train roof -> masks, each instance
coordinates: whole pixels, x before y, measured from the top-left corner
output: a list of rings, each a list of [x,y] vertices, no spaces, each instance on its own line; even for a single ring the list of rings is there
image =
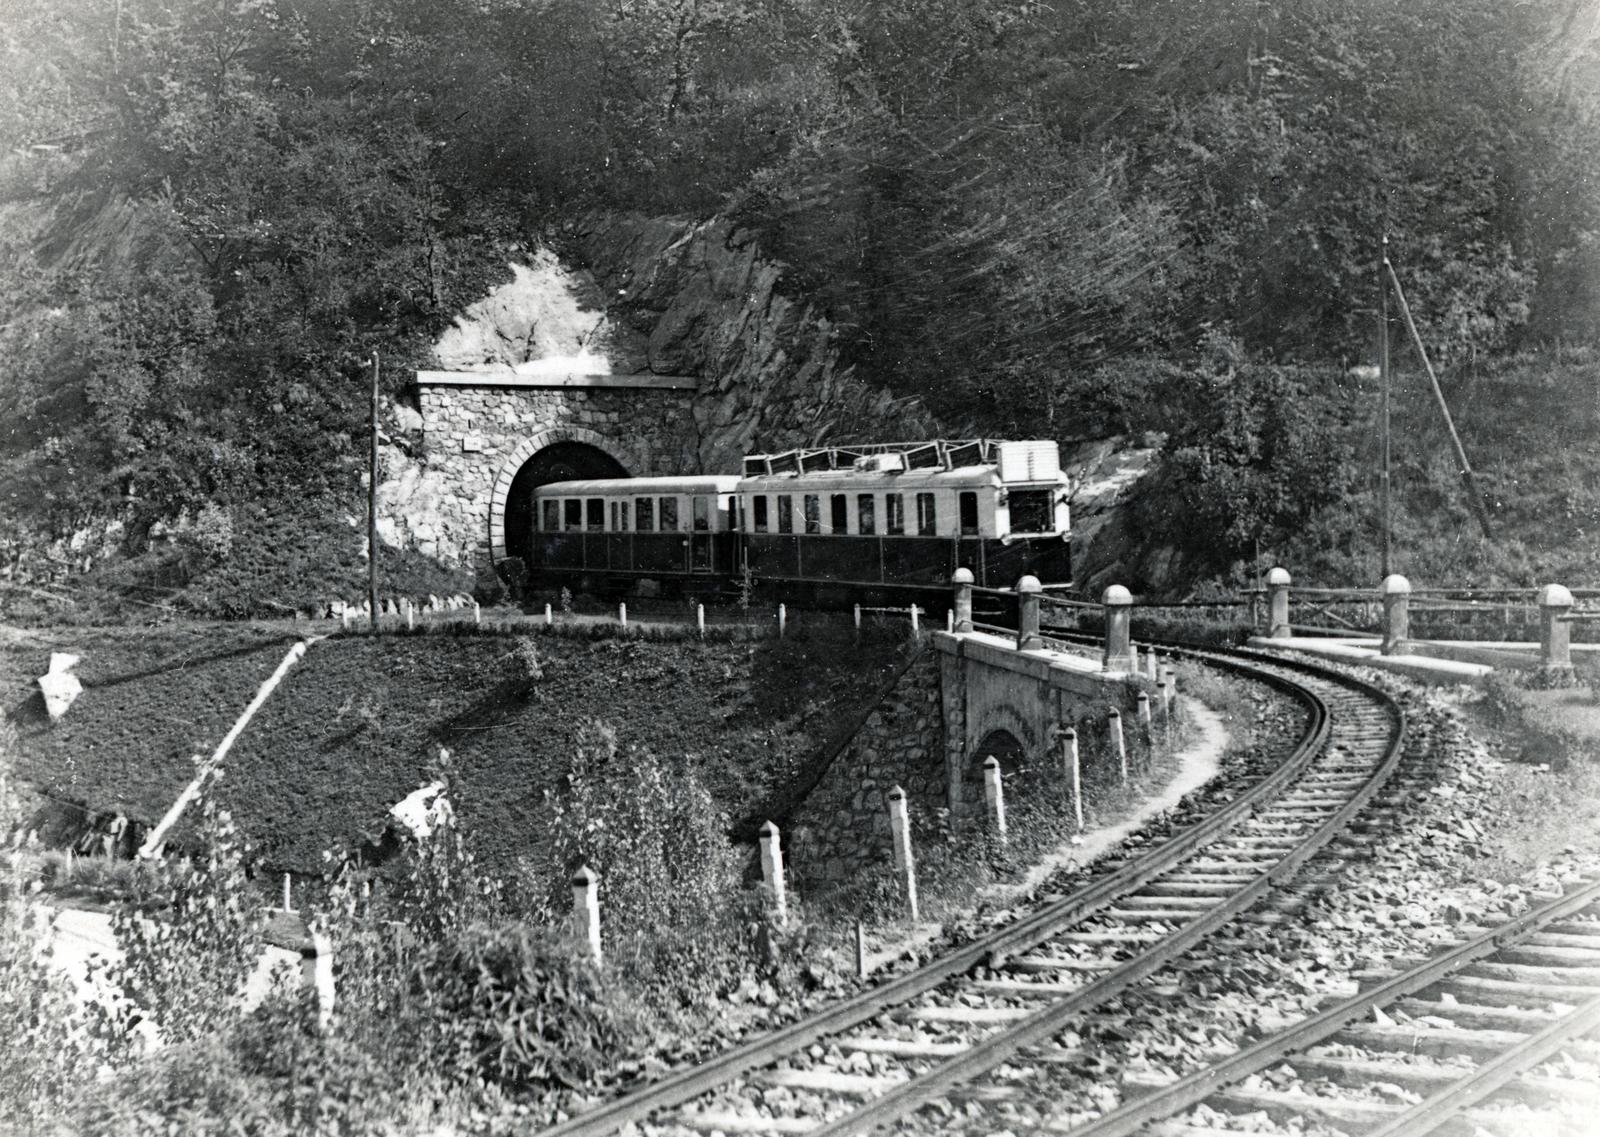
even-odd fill
[[[736,475],[700,475],[690,476],[599,479],[587,479],[547,483],[536,488],[536,495],[571,497],[597,495],[691,495],[735,492],[740,480]]]
[[[838,490],[843,491],[960,489],[999,486],[999,473],[994,466],[980,465],[945,470],[923,469],[889,472],[841,469],[803,473],[793,472],[751,476],[739,480],[736,492],[804,492]]]

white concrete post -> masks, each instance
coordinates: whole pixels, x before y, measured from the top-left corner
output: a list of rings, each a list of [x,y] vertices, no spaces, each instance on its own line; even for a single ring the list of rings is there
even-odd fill
[[[290,874],[286,872],[282,876],[282,907],[285,912],[293,912],[291,893],[291,881]]]
[[[1080,754],[1078,737],[1075,728],[1068,727],[1060,732],[1063,768],[1070,784],[1077,831],[1082,832],[1084,825],[1084,816],[1082,796]]]
[[[1289,638],[1292,634],[1289,615],[1289,592],[1291,577],[1288,571],[1280,567],[1275,567],[1267,574],[1267,582],[1269,590],[1269,638]]]
[[[761,866],[764,882],[771,891],[773,897],[776,920],[781,927],[787,924],[787,904],[785,878],[780,829],[769,819],[760,829]]]
[[[409,598],[405,598],[406,612],[407,631],[415,629],[415,603]]]
[[[302,952],[302,983],[313,989],[316,996],[319,1028],[325,1030],[330,1025],[335,1005],[334,960],[332,942],[325,933],[313,930],[310,934],[311,950],[309,954]]]
[[[482,621],[481,614],[481,607],[479,602],[474,599],[473,606],[473,616],[475,626],[481,626]]]
[[[952,580],[954,587],[954,606],[951,631],[965,633],[973,631],[973,594],[974,574],[968,568],[960,567],[953,573]]]
[[[985,799],[991,825],[1001,844],[1004,845],[1008,842],[1005,812],[1003,784],[1001,766],[997,758],[991,755],[983,762]]]
[[[911,842],[907,801],[905,791],[896,785],[888,794],[888,800],[895,865],[901,877],[911,921],[915,924],[919,919],[914,860]]]
[[[697,605],[697,625],[699,637],[703,639],[705,635],[706,628],[705,619],[705,610],[703,602]]]
[[[1042,584],[1035,576],[1025,575],[1017,583],[1019,614],[1017,639],[1016,644],[1017,650],[1035,650],[1044,647],[1040,633],[1040,596],[1042,592]]]
[[[858,603],[854,605],[854,629],[858,637],[861,630],[862,624],[862,614],[861,605]]]
[[[573,876],[572,881],[574,900],[574,921],[576,934],[587,944],[596,966],[603,964],[598,893],[599,874],[586,865],[582,865]]]
[[[946,629],[947,633],[953,633],[955,623],[953,610],[947,610]]]
[[[917,604],[913,601],[909,610],[911,630],[914,637],[920,637],[920,610]]]
[[[1131,636],[1131,593],[1123,586],[1114,584],[1105,589],[1102,596],[1102,608],[1105,625],[1105,638],[1102,665],[1103,670],[1109,672],[1131,672],[1133,667]]]
[[[1114,707],[1109,710],[1108,721],[1108,733],[1113,752],[1118,760],[1121,781],[1125,784],[1129,779],[1129,774],[1121,712]]]
[[[1572,666],[1570,651],[1570,624],[1567,619],[1574,602],[1572,593],[1565,587],[1555,583],[1542,587],[1538,595],[1541,612],[1541,663],[1546,670],[1570,670]]]
[[[1409,639],[1409,597],[1412,590],[1407,578],[1397,574],[1392,574],[1384,579],[1380,587],[1383,610],[1383,631],[1381,651],[1384,655],[1399,654],[1405,641]]]
[[[1136,712],[1138,724],[1148,740],[1151,734],[1153,725],[1150,700],[1148,694],[1142,691],[1136,697]]]
[[[779,603],[777,613],[777,625],[779,638],[783,638],[785,634],[787,620],[786,605],[783,603]]]
[[[1153,647],[1146,652],[1144,660],[1146,677],[1153,682],[1158,681],[1158,661],[1157,654]]]
[[[1176,695],[1176,686],[1175,673],[1172,666],[1164,664],[1160,669],[1160,687],[1163,703],[1164,716],[1170,722],[1173,712]]]
[[[617,607],[617,623],[621,624],[625,629],[628,625],[628,605],[624,602],[618,600]]]
[[[350,627],[350,610],[348,606],[341,608],[340,618],[341,616],[341,629],[347,632]]]

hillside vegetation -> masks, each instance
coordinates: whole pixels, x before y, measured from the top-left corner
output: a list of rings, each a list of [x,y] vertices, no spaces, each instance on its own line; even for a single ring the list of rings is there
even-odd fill
[[[1075,0],[1047,5],[986,0],[632,0],[392,0],[356,5],[300,0],[12,0],[0,30],[0,342],[9,366],[0,406],[0,543],[15,586],[54,583],[80,556],[42,562],[38,540],[90,530],[121,554],[157,555],[143,578],[105,583],[175,589],[231,558],[270,561],[299,517],[357,501],[367,358],[377,349],[395,391],[454,315],[508,275],[507,261],[596,212],[727,216],[790,268],[783,286],[817,307],[858,376],[924,402],[951,431],[1084,437],[1217,419],[1216,375],[1243,375],[1260,415],[1216,446],[1173,444],[1176,471],[1222,468],[1214,487],[1230,506],[1222,568],[1259,542],[1274,543],[1352,487],[1329,457],[1275,446],[1298,428],[1275,420],[1291,385],[1336,399],[1347,366],[1372,359],[1377,239],[1385,230],[1430,353],[1465,377],[1508,353],[1595,340],[1600,314],[1598,26],[1589,0],[1316,0],[1287,6],[1252,0]],[[249,610],[236,583],[184,599],[200,611]],[[247,508],[267,498],[285,517],[264,525]],[[1311,479],[1323,487],[1304,500],[1282,487]],[[193,536],[174,549],[162,527]]]

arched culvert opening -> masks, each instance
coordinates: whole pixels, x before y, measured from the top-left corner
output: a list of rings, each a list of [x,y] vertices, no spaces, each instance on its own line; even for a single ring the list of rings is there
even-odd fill
[[[583,479],[627,478],[628,472],[619,461],[596,446],[576,441],[558,441],[537,451],[520,468],[513,479],[506,497],[504,527],[506,554],[526,560],[531,556],[534,527],[532,494],[537,487],[554,482]]]
[[[986,761],[991,755],[999,760],[1003,774],[1009,776],[1017,773],[1025,766],[1026,752],[1023,745],[1009,730],[997,729],[985,735],[973,752],[969,766],[968,779],[981,782]]]

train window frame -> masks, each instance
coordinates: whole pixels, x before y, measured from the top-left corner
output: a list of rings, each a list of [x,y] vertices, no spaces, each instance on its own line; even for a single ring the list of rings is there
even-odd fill
[[[590,497],[584,499],[584,525],[585,531],[594,532],[605,532],[606,511],[606,499],[602,497]]]
[[[848,534],[849,510],[848,493],[832,493],[830,497],[830,532],[836,534]]]
[[[1008,530],[1014,534],[1044,534],[1053,531],[1053,490],[1049,488],[1035,489],[1012,489],[1008,495]],[[1018,524],[1019,513],[1023,515],[1022,522],[1033,520],[1039,523],[1034,525]],[[1026,515],[1030,511],[1035,515],[1030,520]]]
[[[691,496],[691,531],[697,533],[713,531],[711,514],[713,508],[711,495],[697,494]]]
[[[876,535],[876,494],[870,493],[857,493],[856,498],[856,515],[857,525],[856,532],[861,535]]]
[[[804,532],[808,535],[819,535],[822,531],[821,520],[820,495],[816,494],[803,494],[802,508],[804,527]]]
[[[559,532],[561,528],[561,511],[559,499],[543,499],[540,504],[541,522],[540,529],[545,532]]]
[[[917,522],[917,535],[922,536],[937,536],[937,520],[938,514],[936,496],[933,492],[918,492],[916,496]]]
[[[765,533],[769,531],[770,511],[768,495],[762,494],[751,495],[750,501],[752,506],[751,521],[751,531],[755,533]]]
[[[793,496],[788,494],[781,494],[776,497],[777,512],[776,521],[776,532],[780,534],[792,534],[794,530],[794,503]]]
[[[629,500],[624,498],[611,501],[609,510],[610,532],[627,532],[631,530],[631,504]]]
[[[905,535],[905,521],[904,494],[896,492],[889,492],[884,494],[884,530],[886,535],[899,536]]]
[[[958,531],[961,536],[976,536],[980,534],[981,522],[976,491],[959,491],[957,495],[958,513]]]
[[[660,497],[658,514],[659,532],[681,532],[680,523],[681,514],[678,497],[674,495]]]
[[[562,516],[563,520],[562,529],[566,531],[581,531],[583,527],[583,509],[582,500],[578,498],[563,498],[562,503]]]
[[[634,519],[636,532],[651,532],[655,531],[654,497],[646,496],[634,498]]]

